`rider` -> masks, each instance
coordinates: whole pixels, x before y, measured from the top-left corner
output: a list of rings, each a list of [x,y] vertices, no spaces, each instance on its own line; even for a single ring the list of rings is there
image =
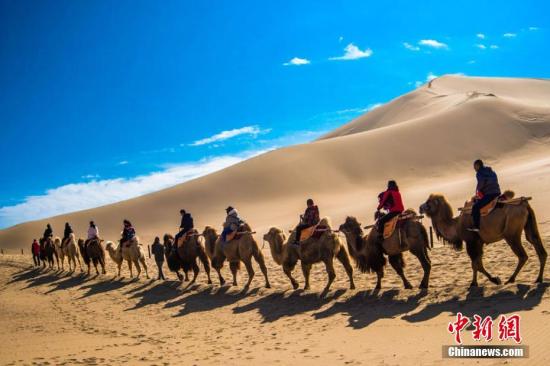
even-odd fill
[[[48,223],[46,228],[44,232],[42,240],[44,240],[44,241],[53,236],[53,231],[51,225]]]
[[[121,239],[120,242],[122,244],[128,241],[133,239],[136,235],[136,234],[135,230],[130,221],[125,219],[123,222],[124,226]]]
[[[319,223],[320,219],[319,209],[317,205],[316,206],[311,198],[306,201],[307,207],[303,215],[300,216],[300,224],[297,225],[295,229],[296,231],[295,240],[293,244],[295,245],[299,245],[302,230],[316,225]]]
[[[223,230],[221,236],[221,240],[225,244],[227,235],[233,232],[238,230],[239,226],[244,222],[239,216],[238,211],[231,206],[226,208],[227,215],[223,226]]]
[[[70,234],[74,233],[73,232],[72,228],[68,222],[66,222],[64,230],[64,234],[61,244],[65,243],[65,241],[69,239]]]
[[[90,221],[88,230],[87,235],[87,242],[88,242],[99,237],[99,231],[97,226],[95,225],[94,221]]]
[[[175,239],[175,243],[177,243],[179,238],[183,236],[187,233],[194,228],[194,222],[192,217],[190,213],[188,213],[183,209],[180,210],[181,217],[181,221],[178,234],[176,234]]]
[[[379,195],[379,204],[375,216],[378,217],[377,223],[376,227],[379,235],[379,240],[383,240],[384,225],[390,220],[394,217],[399,215],[404,211],[404,207],[399,189],[395,181],[393,180],[388,181],[387,190]],[[383,207],[389,211],[387,214],[383,215],[379,212]]]
[[[478,159],[474,163],[474,168],[476,172],[477,183],[476,190],[476,198],[472,210],[473,227],[472,227],[467,230],[474,232],[480,232],[480,209],[501,195],[500,187],[498,182],[498,178],[495,172],[490,167],[484,166],[483,161]]]

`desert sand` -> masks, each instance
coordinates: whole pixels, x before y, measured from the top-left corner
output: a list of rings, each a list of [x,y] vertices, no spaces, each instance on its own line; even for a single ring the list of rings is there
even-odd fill
[[[58,235],[65,221],[71,222],[78,236],[84,236],[88,220],[94,219],[106,239],[114,240],[119,236],[122,217],[131,219],[146,244],[155,236],[174,231],[179,223],[178,210],[183,207],[192,212],[198,227],[221,224],[227,204],[235,206],[258,233],[257,240],[272,226],[292,228],[308,197],[314,198],[321,208],[321,216],[330,216],[336,226],[348,215],[357,216],[363,224],[371,223],[377,194],[384,189],[387,179],[395,179],[400,186],[406,206],[417,209],[433,191],[444,193],[456,209],[472,194],[475,184],[472,160],[482,158],[498,172],[502,187],[513,189],[518,195],[533,196],[532,203],[547,250],[550,234],[550,80],[446,76],[437,79],[366,114],[314,141],[269,152],[218,172],[171,188],[116,204],[19,225],[0,231],[0,246],[7,254],[0,256],[1,363],[60,363],[229,364],[438,364],[449,361],[441,358],[441,346],[453,344],[446,327],[456,313],[492,315],[519,313],[522,317],[523,344],[530,346],[529,360],[483,360],[489,364],[513,363],[547,364],[550,359],[547,345],[550,310],[548,284],[534,285],[538,263],[531,245],[524,243],[530,257],[515,285],[494,285],[479,276],[481,288],[469,291],[470,263],[465,251],[457,252],[437,241],[430,253],[433,266],[429,292],[402,289],[400,278],[388,267],[381,292],[372,292],[376,276],[354,272],[357,289],[349,291],[343,267],[336,263],[337,279],[326,299],[318,296],[327,279],[321,265],[314,266],[311,291],[294,291],[280,268],[272,260],[267,246],[263,249],[273,289],[263,289],[261,276],[255,277],[250,290],[206,284],[204,272],[192,287],[173,281],[130,280],[125,267],[123,279],[114,279],[114,265],[108,258],[108,275],[92,276],[29,269],[31,258],[14,254],[42,233],[46,222],[50,222]],[[488,270],[506,279],[517,260],[503,241],[486,247],[485,263]],[[416,287],[422,275],[418,263],[407,253],[406,275]],[[295,269],[296,278],[303,284],[300,268]],[[240,285],[247,273],[240,271]],[[151,261],[151,274],[157,274]],[[230,276],[227,264],[223,274]]]

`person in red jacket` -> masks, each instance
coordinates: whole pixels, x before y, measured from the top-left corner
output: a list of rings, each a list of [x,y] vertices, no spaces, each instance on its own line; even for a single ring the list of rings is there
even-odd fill
[[[377,229],[381,237],[382,236],[385,224],[391,219],[396,216],[400,214],[404,211],[404,207],[400,192],[398,187],[395,181],[391,180],[388,183],[388,189],[379,196],[379,204],[377,208],[376,217],[378,217],[377,225]],[[389,213],[383,215],[379,212],[382,208],[386,209]]]
[[[31,247],[33,259],[35,266],[40,266],[40,246],[37,240],[35,239],[34,239]]]

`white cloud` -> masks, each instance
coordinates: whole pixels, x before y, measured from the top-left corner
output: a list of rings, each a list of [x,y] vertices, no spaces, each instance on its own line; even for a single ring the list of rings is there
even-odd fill
[[[503,37],[508,38],[513,38],[517,36],[517,34],[515,33],[505,33],[504,32]]]
[[[374,103],[365,107],[349,108],[336,111],[335,113],[339,115],[346,114],[362,113],[367,112],[373,110],[383,105],[383,103]]]
[[[481,44],[477,44],[474,46],[480,49],[484,49],[483,50],[487,48],[485,45]]]
[[[479,33],[475,35],[480,39],[484,39],[486,38],[485,34],[481,33]]]
[[[89,174],[81,176],[81,178],[86,179],[95,179],[100,178],[100,175],[96,174]]]
[[[531,31],[535,31],[539,29],[540,28],[532,26],[528,28],[530,32]]]
[[[421,81],[416,81],[414,84],[416,88],[417,88],[423,85],[423,82]]]
[[[163,189],[209,174],[270,150],[247,151],[238,155],[221,156],[190,163],[168,166],[164,170],[145,175],[127,179],[123,178],[100,180],[94,180],[90,182],[70,184],[48,190],[42,195],[26,197],[23,203],[12,206],[7,206],[0,208],[0,225],[4,227],[26,221],[40,219],[66,213],[97,207],[132,198]]]
[[[421,49],[417,46],[415,46],[407,42],[404,42],[403,45],[406,49],[413,51],[418,51]]]
[[[370,57],[373,53],[374,52],[370,49],[361,50],[356,46],[352,43],[351,43],[346,46],[344,50],[345,52],[343,56],[329,58],[329,60],[353,60],[357,59]]]
[[[436,75],[432,72],[429,72],[426,77],[425,81],[422,81],[418,80],[414,82],[415,87],[417,88],[421,86],[426,82],[432,81],[438,77],[438,75]],[[408,84],[412,84],[412,82]]]
[[[418,42],[419,45],[426,46],[439,49],[444,48],[448,48],[447,44],[440,42],[436,40],[430,39],[423,39]]]
[[[427,74],[426,81],[430,81],[438,77],[438,75],[436,75],[431,72],[430,72]]]
[[[490,45],[490,48],[493,49],[498,49],[499,47],[500,46],[496,45],[492,44],[494,45]]]
[[[126,160],[125,160],[118,162],[118,165],[127,165],[129,162]]]
[[[343,35],[342,37],[341,35],[338,39],[339,42],[342,42],[344,39]]]
[[[283,63],[284,66],[297,66],[306,65],[311,63],[308,59],[296,57],[295,57],[290,60],[290,61]]]
[[[245,127],[229,130],[223,131],[212,136],[195,141],[188,146],[199,146],[209,144],[220,141],[222,141],[241,135],[250,135],[254,137],[263,133],[267,133],[271,130],[269,129],[262,130],[257,126],[245,126]]]
[[[477,62],[475,60],[471,60],[466,63],[470,64],[474,64]]]

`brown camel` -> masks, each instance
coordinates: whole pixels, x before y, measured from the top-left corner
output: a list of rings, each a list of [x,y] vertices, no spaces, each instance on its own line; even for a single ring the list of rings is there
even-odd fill
[[[474,224],[470,213],[463,213],[457,217],[453,217],[453,209],[443,195],[437,194],[431,194],[425,203],[420,206],[420,212],[430,217],[437,236],[452,244],[457,250],[462,248],[462,244],[466,241],[466,248],[472,264],[473,276],[470,287],[478,286],[477,277],[477,271],[482,272],[492,283],[501,284],[500,279],[489,274],[485,269],[482,261],[484,245],[496,242],[504,239],[518,258],[518,265],[506,283],[513,283],[528,257],[522,245],[521,235],[524,230],[527,239],[534,247],[540,262],[539,274],[535,282],[542,282],[547,253],[543,245],[537,226],[535,214],[527,200],[522,200],[517,204],[498,204],[495,209],[481,220],[480,232],[476,233],[466,230]],[[513,197],[513,192],[508,191],[504,194],[509,198]]]
[[[217,271],[221,286],[225,283],[220,271],[226,258],[229,262],[233,278],[233,285],[237,286],[237,272],[240,267],[240,261],[244,262],[248,275],[248,281],[245,288],[249,288],[255,273],[252,264],[252,256],[258,263],[265,278],[265,287],[270,288],[264,257],[252,235],[252,230],[248,224],[244,224],[239,230],[243,232],[239,239],[236,238],[226,243],[222,243],[221,239],[214,228],[209,226],[205,227],[203,234],[206,246],[206,253],[210,256],[213,268]]]
[[[269,243],[270,248],[273,259],[278,265],[282,265],[284,272],[290,280],[294,289],[300,287],[292,275],[292,271],[300,259],[305,282],[304,290],[310,289],[309,277],[312,265],[320,262],[324,262],[328,276],[328,281],[323,291],[323,295],[327,294],[336,276],[334,266],[334,258],[338,259],[344,267],[348,275],[351,289],[355,288],[353,277],[353,270],[349,260],[348,254],[335,233],[330,231],[330,227],[327,223],[326,219],[323,219],[325,224],[329,229],[322,233],[320,237],[316,238],[310,238],[301,242],[299,247],[294,245],[295,231],[291,234],[289,239],[285,243],[286,237],[281,229],[273,227],[264,235],[263,239]]]
[[[403,282],[404,287],[408,289],[413,288],[404,273],[405,264],[402,252],[409,251],[418,258],[422,266],[424,274],[423,278],[420,284],[420,288],[428,288],[431,268],[431,263],[428,254],[429,243],[427,233],[423,225],[419,222],[412,219],[402,220],[391,236],[384,240],[382,246],[377,242],[378,231],[374,228],[364,237],[362,226],[355,217],[347,217],[345,223],[340,226],[340,230],[345,234],[350,254],[355,260],[358,267],[363,273],[370,272],[376,272],[377,276],[376,290],[381,288],[381,281],[384,275],[384,267],[387,263],[384,254],[388,255],[390,264],[401,278]]]
[[[40,244],[40,248],[41,258],[44,268],[47,260],[49,269],[53,269],[54,265],[54,257],[57,262],[58,269],[60,268],[59,263],[59,259],[57,250],[53,240],[51,237],[41,240]]]
[[[93,239],[85,241],[82,239],[78,239],[78,244],[81,255],[88,268],[87,274],[90,275],[90,263],[93,263],[97,274],[100,274],[96,265],[100,264],[102,268],[102,274],[106,274],[105,265],[105,252],[103,247],[101,243],[104,240],[95,238],[97,239]]]
[[[200,234],[195,230],[190,233],[186,241],[183,236],[179,238],[176,250],[169,253],[167,257],[168,266],[171,271],[175,272],[180,280],[183,280],[183,276],[178,272],[181,268],[185,275],[185,280],[188,281],[188,272],[193,269],[193,277],[190,283],[194,283],[198,274],[200,269],[197,263],[197,258],[201,261],[204,267],[208,280],[208,284],[212,283],[210,275],[210,264],[203,245],[200,239]],[[165,248],[169,248],[172,249],[174,238],[168,234],[164,234],[164,240]]]

